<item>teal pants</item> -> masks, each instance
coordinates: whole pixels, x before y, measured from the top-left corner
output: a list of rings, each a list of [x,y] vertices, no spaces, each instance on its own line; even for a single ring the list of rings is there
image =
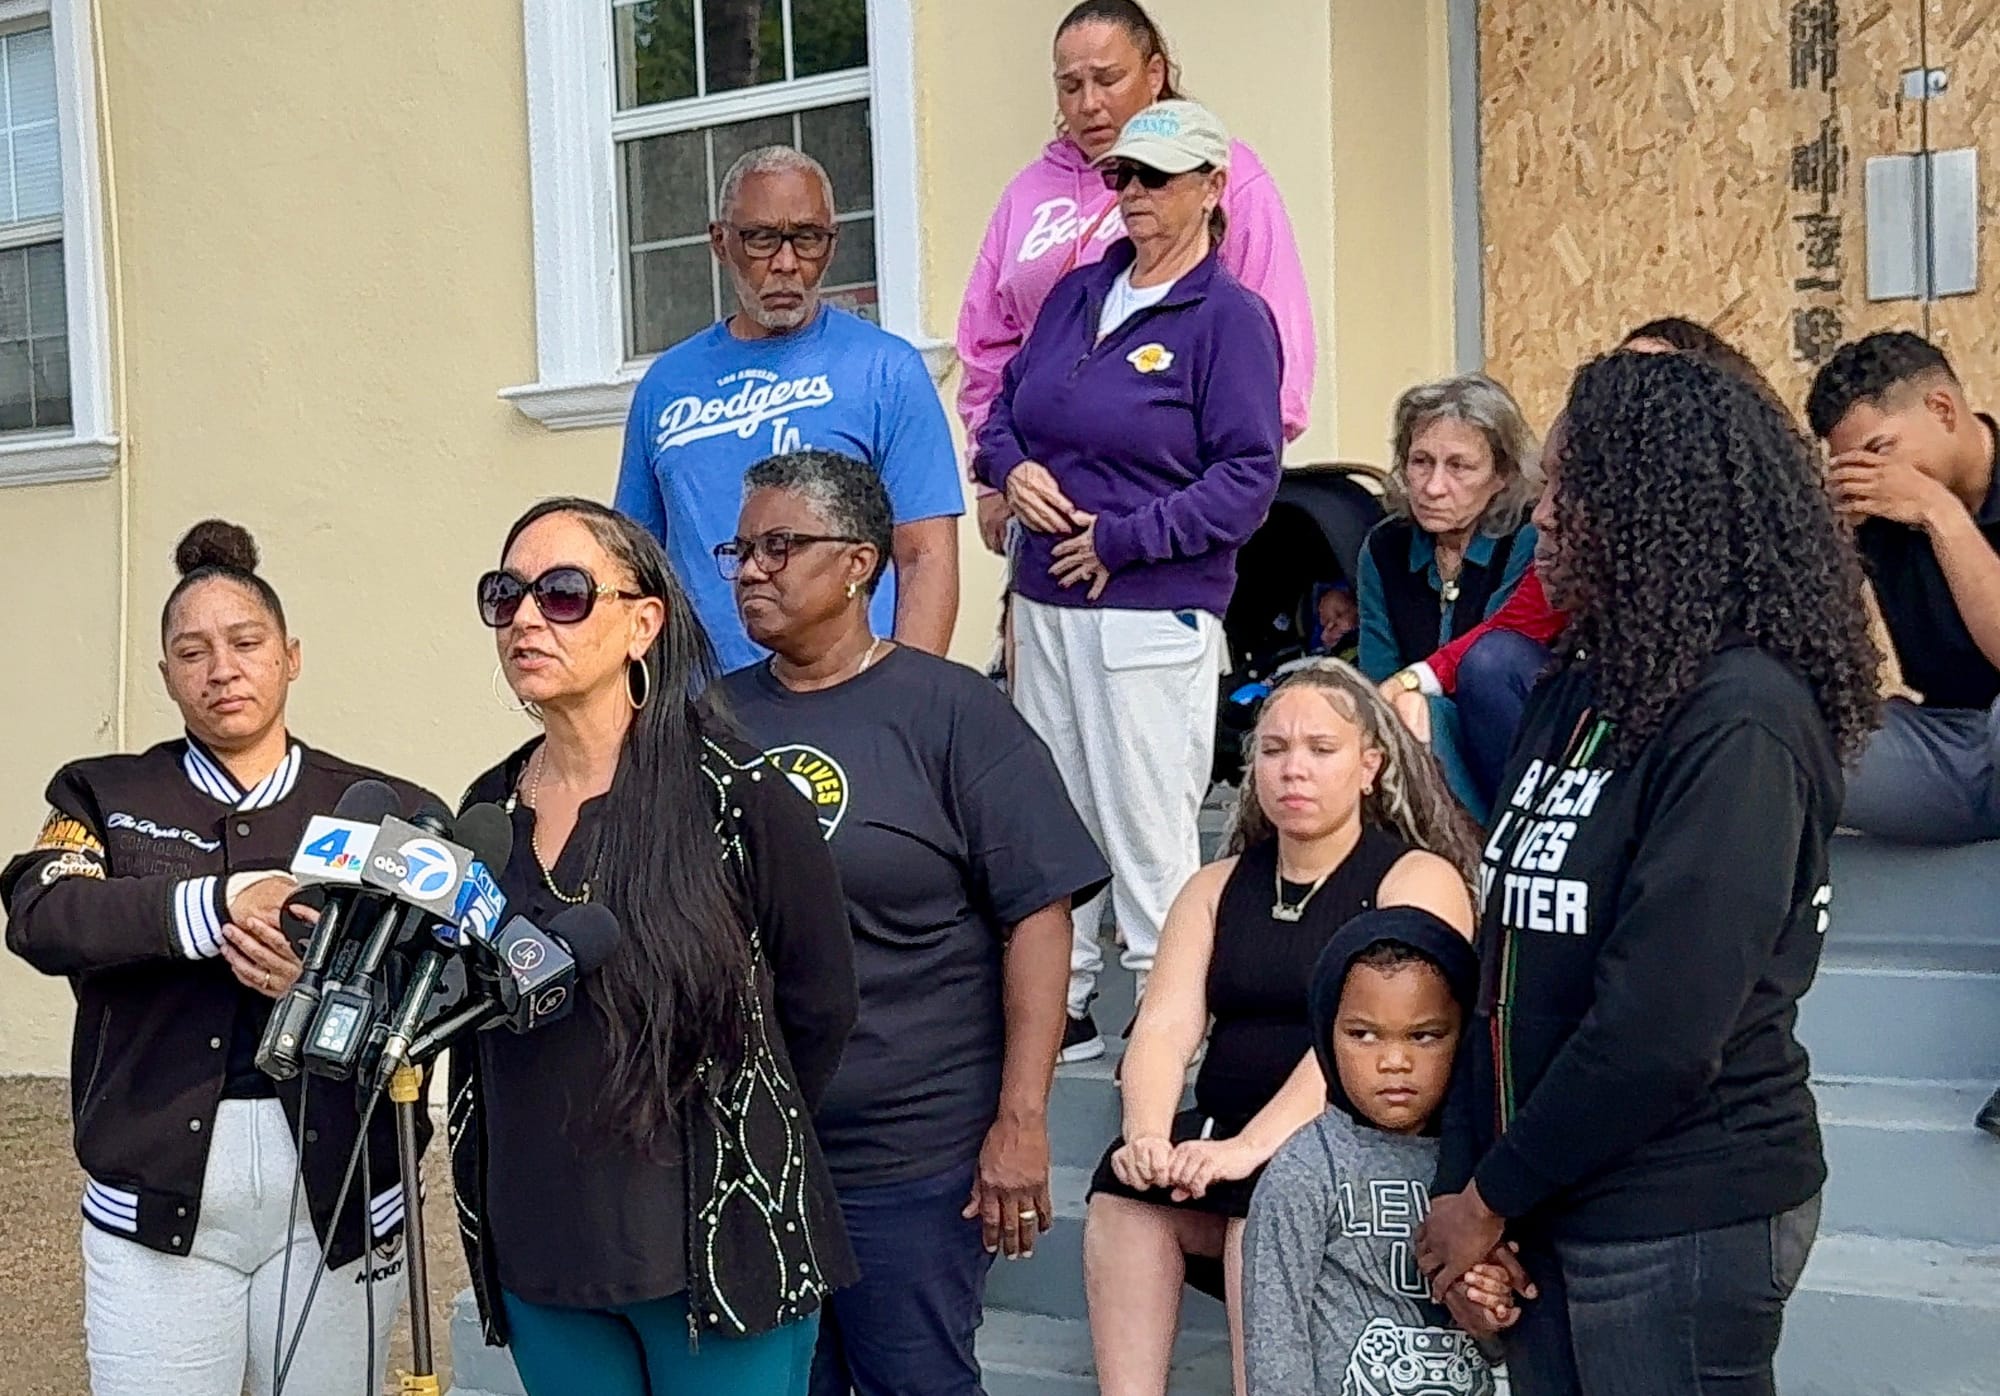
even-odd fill
[[[687,1307],[684,1295],[608,1309],[572,1309],[530,1304],[507,1292],[502,1296],[511,1333],[510,1350],[528,1396],[807,1396],[819,1323],[818,1314],[748,1339],[704,1334],[698,1351],[690,1351]]]

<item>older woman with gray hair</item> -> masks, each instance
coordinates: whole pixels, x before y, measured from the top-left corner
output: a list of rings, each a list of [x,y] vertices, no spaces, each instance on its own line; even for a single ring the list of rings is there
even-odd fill
[[[1475,626],[1505,602],[1534,557],[1536,535],[1527,518],[1540,490],[1538,443],[1508,389],[1482,374],[1468,374],[1412,388],[1399,399],[1393,415],[1393,463],[1385,500],[1389,516],[1370,533],[1361,553],[1358,581],[1361,632],[1359,668],[1379,684],[1396,677],[1414,683],[1411,666]],[[1492,799],[1491,774],[1473,772],[1464,755],[1460,709],[1450,700],[1438,697],[1431,702],[1432,743],[1458,796],[1481,816]]]
[[[815,1120],[862,1276],[822,1312],[813,1396],[978,1396],[981,1379],[973,1348],[992,1256],[1027,1256],[1052,1221],[1046,1105],[1064,1028],[1072,901],[1087,900],[1108,881],[1109,870],[1069,800],[1050,752],[1000,691],[979,673],[875,633],[869,603],[891,554],[891,507],[881,474],[858,459],[809,449],[768,458],[749,469],[736,535],[714,549],[749,638],[772,654],[722,681],[724,701],[755,743],[812,804],[840,872],[853,934],[860,1017]]]

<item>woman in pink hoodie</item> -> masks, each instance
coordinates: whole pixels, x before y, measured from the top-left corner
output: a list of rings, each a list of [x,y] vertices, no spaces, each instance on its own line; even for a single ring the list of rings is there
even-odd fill
[[[1079,265],[1095,262],[1125,234],[1116,199],[1091,163],[1112,147],[1127,120],[1157,100],[1176,98],[1176,70],[1157,25],[1136,0],[1084,0],[1065,15],[1055,39],[1055,80],[1062,132],[1006,188],[986,232],[961,309],[956,342],[964,372],[956,406],[971,438],[976,438],[1008,362],[1022,346],[1055,282]],[[1233,141],[1228,185],[1222,203],[1229,224],[1219,260],[1241,283],[1264,298],[1276,319],[1282,353],[1282,416],[1286,440],[1295,439],[1307,426],[1316,354],[1314,327],[1301,259],[1281,197],[1268,171],[1247,146]],[[996,553],[1004,550],[1005,499],[981,490],[981,534]]]

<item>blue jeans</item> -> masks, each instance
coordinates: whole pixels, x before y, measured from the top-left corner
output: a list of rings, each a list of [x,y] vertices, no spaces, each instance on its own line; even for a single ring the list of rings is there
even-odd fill
[[[1458,672],[1455,697],[1459,713],[1459,741],[1464,764],[1485,806],[1491,808],[1531,689],[1552,658],[1549,648],[1518,633],[1496,629],[1474,643],[1462,659]]]
[[[960,1216],[970,1194],[976,1165],[968,1164],[927,1179],[876,1187],[840,1189],[839,1199],[848,1234],[862,1274],[858,1284],[833,1294],[824,1310],[810,1389],[814,1396],[982,1396],[981,1375],[973,1344],[983,1316],[984,1284],[994,1257],[984,1250],[979,1222]]]
[[[1632,1242],[1567,1242],[1523,1247],[1523,1259],[1541,1291],[1537,1300],[1523,1302],[1521,1320],[1507,1335],[1507,1369],[1514,1396],[1776,1396],[1773,1367],[1781,1335],[1784,1306],[1800,1280],[1818,1228],[1821,1201],[1818,1197],[1779,1216],[1674,1237]]]
[[[735,1338],[705,1334],[699,1350],[691,1352],[686,1295],[603,1309],[571,1309],[529,1303],[503,1291],[503,1302],[511,1331],[509,1348],[528,1396],[806,1396],[819,1317],[815,1314],[753,1338]]]
[[[1908,843],[1957,844],[2000,838],[2000,702],[1986,710],[1928,708],[1893,699],[1885,707],[1883,728],[1874,734],[1847,783],[1842,823],[1867,834]]]

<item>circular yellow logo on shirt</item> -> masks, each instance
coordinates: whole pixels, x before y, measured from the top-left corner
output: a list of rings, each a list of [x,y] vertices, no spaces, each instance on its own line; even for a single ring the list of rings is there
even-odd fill
[[[812,805],[825,838],[830,840],[842,821],[847,808],[849,785],[844,769],[830,755],[810,745],[796,744],[774,748],[767,752],[767,758]]]
[[[1128,355],[1128,360],[1138,372],[1145,374],[1152,374],[1162,372],[1171,366],[1175,358],[1174,354],[1163,345],[1156,342],[1141,346]]]

